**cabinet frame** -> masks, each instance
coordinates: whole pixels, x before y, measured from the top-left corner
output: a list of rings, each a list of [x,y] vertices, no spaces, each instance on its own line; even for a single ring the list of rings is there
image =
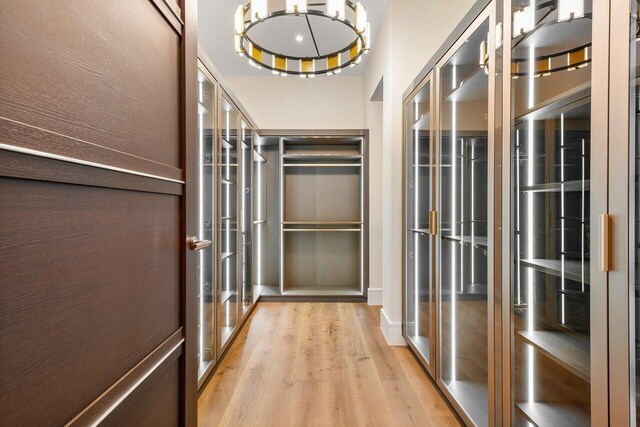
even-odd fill
[[[407,287],[408,269],[407,242],[410,231],[408,229],[408,219],[409,213],[407,208],[409,198],[406,181],[410,165],[407,158],[409,140],[406,131],[408,125],[406,118],[414,97],[428,84],[430,85],[429,98],[429,106],[430,112],[429,122],[430,126],[429,131],[430,144],[429,149],[430,166],[429,173],[429,212],[435,210],[436,161],[435,156],[435,94],[434,84],[435,84],[434,72],[430,71],[417,87],[406,96],[403,106],[403,183],[402,202],[403,209],[402,224],[402,251],[403,256],[402,275],[402,295],[403,299],[402,310],[402,333],[407,344],[431,376],[435,377],[436,367],[435,347],[437,331],[436,324],[435,300],[436,296],[435,289],[435,245],[436,235],[429,234],[429,249],[431,255],[429,261],[429,292],[430,296],[429,307],[429,352],[428,361],[412,341],[407,333]]]
[[[607,314],[608,274],[599,269],[602,243],[599,216],[608,212],[608,141],[609,40],[599,35],[609,34],[609,1],[593,0],[591,83],[591,163],[590,167],[591,181],[590,220],[592,225],[590,275],[591,289],[590,312],[590,387],[591,425],[607,425],[609,410],[608,348],[606,344],[609,336]],[[504,202],[502,206],[502,274],[503,280],[502,303],[502,419],[504,425],[512,425],[513,414],[514,392],[512,385],[513,320],[511,310],[511,284],[514,280],[513,261],[515,253],[512,241],[513,227],[512,160],[514,155],[511,138],[512,127],[511,82],[511,61],[512,19],[513,13],[511,0],[503,0],[504,16],[510,18],[504,20],[503,78],[503,116],[502,151],[503,155],[502,174]]]

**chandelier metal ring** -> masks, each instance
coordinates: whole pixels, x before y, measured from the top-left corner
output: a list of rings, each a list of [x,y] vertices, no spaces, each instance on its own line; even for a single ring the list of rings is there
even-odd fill
[[[278,75],[297,75],[301,77],[311,77],[324,74],[332,75],[338,73],[344,68],[358,64],[364,54],[368,52],[369,48],[370,27],[366,19],[366,12],[360,3],[355,4],[349,0],[344,0],[344,6],[354,12],[358,22],[358,13],[363,13],[365,17],[365,23],[359,22],[355,23],[336,12],[333,16],[315,8],[327,6],[328,2],[324,3],[310,3],[302,10],[295,9],[294,11],[283,9],[266,13],[262,8],[263,16],[251,16],[252,6],[251,1],[245,6],[238,6],[236,13],[236,52],[242,56],[246,54],[251,64],[259,68],[264,68]],[[286,16],[304,16],[309,15],[332,20],[346,26],[354,33],[354,39],[349,44],[342,48],[326,54],[311,56],[296,56],[276,52],[259,44],[249,35],[249,31],[264,22],[276,18]],[[346,15],[343,9],[342,15]]]

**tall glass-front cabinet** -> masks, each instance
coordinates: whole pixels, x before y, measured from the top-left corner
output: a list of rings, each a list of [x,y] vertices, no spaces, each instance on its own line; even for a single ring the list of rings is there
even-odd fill
[[[200,241],[212,243],[198,248],[198,330],[199,386],[203,384],[228,346],[242,322],[247,316],[259,293],[254,291],[252,256],[253,215],[252,208],[253,191],[254,129],[225,92],[219,85],[205,64],[199,62],[198,77],[198,164],[199,189],[198,216]]]
[[[476,2],[445,49],[425,67],[423,79],[407,91],[404,103],[405,128],[404,335],[465,423],[472,425],[636,425],[638,417],[640,295],[639,181],[639,45],[638,0],[505,0]]]

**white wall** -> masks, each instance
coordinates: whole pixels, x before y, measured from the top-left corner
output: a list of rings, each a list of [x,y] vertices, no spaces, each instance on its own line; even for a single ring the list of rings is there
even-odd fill
[[[363,77],[319,77],[308,79],[303,79],[292,76],[285,77],[271,76],[225,76],[225,81],[261,129],[365,129],[363,97]]]
[[[474,0],[392,0],[387,9],[381,28],[372,48],[364,80],[364,99],[366,120],[377,113],[375,103],[370,101],[372,95],[380,80],[384,79],[382,128],[379,135],[371,135],[372,140],[379,138],[382,144],[370,146],[370,150],[379,149],[383,160],[382,179],[375,188],[373,181],[369,192],[382,194],[382,227],[371,230],[370,241],[380,240],[384,249],[381,267],[372,266],[371,276],[382,275],[383,305],[381,319],[381,326],[389,343],[401,345],[404,341],[401,336],[402,308],[402,169],[402,94],[422,68],[444,41],[472,5]],[[370,151],[370,156],[379,155]]]

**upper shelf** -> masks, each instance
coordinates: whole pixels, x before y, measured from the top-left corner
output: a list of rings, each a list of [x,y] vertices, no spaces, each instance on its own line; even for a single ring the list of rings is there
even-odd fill
[[[357,154],[336,154],[310,153],[306,154],[283,154],[282,158],[286,160],[313,160],[317,161],[332,160],[330,161],[339,160],[361,160],[364,156]]]
[[[470,235],[463,236],[443,235],[442,238],[447,240],[460,242],[468,244],[472,244],[477,247],[482,247],[487,248],[488,244],[488,240],[486,236],[468,236]]]
[[[430,126],[430,112],[426,112],[421,116],[413,123],[412,128],[415,130],[429,130]]]
[[[546,183],[529,186],[521,186],[519,191],[526,192],[559,192],[563,190],[567,192],[588,191],[590,190],[590,180],[588,179],[583,181],[579,180],[572,181],[558,182]]]
[[[577,260],[564,260],[564,273],[563,271],[562,260],[556,259],[523,259],[519,261],[524,265],[533,268],[536,270],[559,277],[564,277],[567,279],[579,282],[583,281],[583,266],[581,261]],[[584,266],[584,283],[589,285],[589,268],[590,266],[588,261],[585,261]]]
[[[447,96],[447,100],[453,102],[458,102],[470,100],[478,100],[488,97],[488,86],[487,88],[488,76],[484,73],[484,68],[479,67],[459,84],[460,85]]]

